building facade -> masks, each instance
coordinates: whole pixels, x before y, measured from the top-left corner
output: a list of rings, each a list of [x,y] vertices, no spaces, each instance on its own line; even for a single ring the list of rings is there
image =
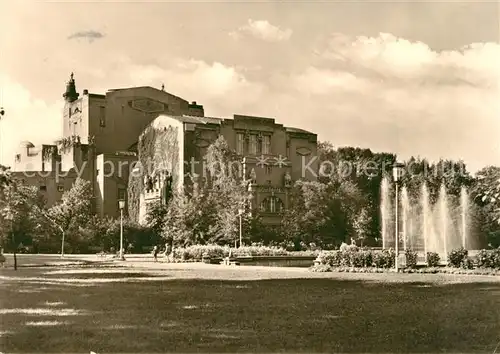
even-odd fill
[[[310,132],[295,128],[286,127],[271,118],[236,115],[231,119],[184,115],[180,116],[160,115],[150,125],[139,138],[139,144],[145,140],[149,140],[149,144],[156,147],[153,151],[149,148],[144,151],[147,157],[139,155],[141,166],[149,165],[146,169],[150,175],[143,176],[140,200],[140,214],[139,219],[143,220],[147,212],[147,205],[160,199],[169,177],[174,188],[181,189],[206,177],[208,167],[204,158],[208,148],[219,136],[223,136],[230,148],[238,155],[237,167],[242,171],[241,177],[248,182],[250,209],[258,210],[265,224],[279,224],[280,218],[279,213],[289,205],[289,193],[294,181],[301,179],[316,180],[317,162],[314,158],[317,154],[317,135]]]
[[[279,222],[278,212],[288,205],[288,191],[293,182],[299,179],[315,180],[318,166],[310,161],[317,153],[317,135],[301,129],[286,127],[271,118],[236,115],[232,118],[205,117],[203,105],[184,100],[161,89],[149,87],[136,87],[110,90],[104,95],[90,93],[84,89],[81,96],[77,91],[74,78],[72,73],[64,93],[65,103],[62,116],[63,136],[58,141],[37,146],[28,141],[21,142],[15,156],[12,170],[28,183],[39,186],[48,206],[57,202],[65,191],[69,189],[76,178],[80,177],[90,182],[94,199],[93,205],[98,215],[115,217],[119,215],[118,200],[127,199],[130,194],[129,180],[137,167],[137,160],[144,162],[145,155],[150,156],[147,163],[154,167],[140,175],[139,219],[143,220],[149,204],[161,198],[167,184],[181,189],[193,175],[203,176],[203,158],[209,145],[222,135],[230,147],[236,151],[241,161],[245,176],[251,183],[252,208],[260,210],[266,222],[271,224]]]

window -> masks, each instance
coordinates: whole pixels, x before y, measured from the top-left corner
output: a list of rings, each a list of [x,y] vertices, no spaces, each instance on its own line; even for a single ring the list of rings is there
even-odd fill
[[[68,111],[68,115],[70,119],[71,118],[72,112],[71,111],[71,107],[69,107]]]
[[[100,116],[100,127],[106,127],[106,122],[105,111],[105,107],[101,106],[100,109],[99,118]]]
[[[64,190],[64,186],[60,185],[57,187],[58,192],[63,192]]]
[[[271,154],[271,143],[270,138],[272,138],[268,135],[264,135],[262,138],[262,154]]]
[[[20,162],[21,160],[21,155],[20,154],[16,154],[16,158],[15,156],[16,162]]]
[[[44,185],[41,185],[39,188],[40,191],[46,191],[47,189],[48,188]]]
[[[265,198],[261,203],[260,206],[260,211],[263,212],[274,213],[278,213],[282,211],[283,209],[283,204],[280,198],[273,196]]]
[[[244,153],[244,134],[240,133],[237,133],[236,154],[243,155]]]
[[[272,166],[266,165],[265,168],[265,173],[268,175],[272,174]]]
[[[249,154],[254,155],[258,154],[257,153],[257,135],[253,134],[252,133],[249,137]]]

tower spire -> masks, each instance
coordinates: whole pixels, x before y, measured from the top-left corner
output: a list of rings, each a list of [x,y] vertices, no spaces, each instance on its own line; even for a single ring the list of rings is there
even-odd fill
[[[74,73],[72,72],[70,76],[70,80],[67,83],[66,87],[66,91],[63,95],[63,96],[67,102],[72,102],[78,99],[79,93],[76,92],[76,87],[74,77]]]

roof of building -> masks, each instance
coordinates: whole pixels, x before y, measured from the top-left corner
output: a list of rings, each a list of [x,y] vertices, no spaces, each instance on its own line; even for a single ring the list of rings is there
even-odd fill
[[[179,116],[180,120],[190,123],[214,124],[221,124],[224,120],[223,118],[211,117],[204,116],[202,117],[197,116],[183,115],[184,116],[180,117]]]
[[[172,115],[161,114],[151,122],[151,126],[161,126],[164,119],[173,119],[178,121],[182,123],[201,124],[220,124],[224,119],[220,118],[206,117],[193,116],[185,115],[180,116]]]
[[[137,86],[135,87],[122,88],[112,89],[108,89],[108,92],[114,92],[127,90],[138,89],[150,89],[155,90],[176,98],[180,100],[188,102],[187,100],[183,98],[170,93],[161,89],[156,88],[149,86]]]
[[[315,133],[302,129],[298,128],[290,127],[285,127],[286,132],[294,133],[311,134],[316,135]]]
[[[162,122],[164,118],[173,119],[178,121],[182,123],[201,124],[215,124],[219,125],[226,121],[231,121],[234,119],[228,118],[208,117],[204,116],[204,117],[185,115],[180,116],[160,114],[151,124],[152,126],[157,127],[162,126]],[[292,133],[307,134],[316,135],[318,134],[303,129],[291,127],[285,127],[286,132]]]

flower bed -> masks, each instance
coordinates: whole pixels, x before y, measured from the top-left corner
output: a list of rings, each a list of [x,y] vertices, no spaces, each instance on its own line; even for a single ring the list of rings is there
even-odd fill
[[[418,268],[416,263],[417,253],[411,250],[407,250],[404,255],[405,259],[404,266],[399,269],[404,273],[435,273],[458,274],[493,275],[500,275],[500,248],[493,250],[480,250],[474,259],[470,258],[467,250],[460,248],[449,252],[446,267],[440,267],[440,258],[438,254],[431,252],[426,253],[426,266]],[[392,249],[386,250],[381,250],[359,249],[355,246],[343,245],[340,250],[334,251],[325,251],[320,253],[311,270],[317,272],[342,272],[371,273],[390,272],[394,271],[395,254]]]
[[[449,267],[427,267],[423,268],[404,268],[400,269],[400,272],[405,273],[430,274],[448,274],[471,275],[485,275],[500,276],[500,269],[487,268],[465,269]],[[312,272],[322,272],[367,273],[390,273],[395,272],[395,268],[387,268],[365,267],[360,268],[358,267],[332,267],[327,265],[323,265],[315,265],[310,268]]]
[[[288,251],[282,248],[262,246],[246,246],[238,248],[230,248],[229,246],[209,245],[196,245],[183,248],[175,248],[173,254],[174,261],[179,261],[186,262],[190,261],[199,262],[210,259],[221,259],[229,256],[230,252],[232,257],[258,257],[295,256],[314,257],[318,256],[319,251]]]

